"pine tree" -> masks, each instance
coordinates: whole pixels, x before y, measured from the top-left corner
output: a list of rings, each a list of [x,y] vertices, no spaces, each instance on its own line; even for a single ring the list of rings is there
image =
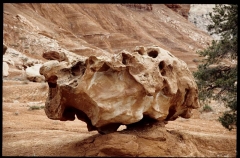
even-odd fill
[[[237,125],[237,61],[237,57],[238,51],[237,47],[238,27],[238,5],[233,4],[227,5],[219,4],[221,5],[215,5],[212,12],[209,15],[211,19],[212,23],[208,26],[208,30],[213,34],[217,34],[221,37],[219,41],[213,40],[211,45],[203,51],[199,51],[200,56],[204,57],[201,64],[198,66],[198,70],[194,74],[199,90],[199,98],[201,103],[206,104],[210,99],[218,100],[222,101],[229,109],[223,113],[223,115],[219,117],[219,120],[224,127],[230,130],[232,129],[232,125]],[[223,63],[224,59],[230,61],[229,64]]]

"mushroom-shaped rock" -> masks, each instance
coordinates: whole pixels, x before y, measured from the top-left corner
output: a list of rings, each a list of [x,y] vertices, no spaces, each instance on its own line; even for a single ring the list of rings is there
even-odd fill
[[[70,64],[64,61],[60,62],[55,60],[44,63],[40,70],[40,74],[44,75],[49,85],[49,92],[45,107],[45,113],[51,119],[66,121],[67,120],[74,120],[76,114],[77,118],[87,123],[88,131],[96,130],[100,133],[108,133],[116,131],[120,125],[125,125],[130,126],[139,122],[145,122],[141,120],[148,120],[165,121],[174,120],[178,117],[189,118],[191,115],[191,109],[195,109],[199,107],[198,98],[198,89],[192,74],[189,70],[185,62],[177,58],[169,52],[157,46],[150,47],[137,47],[134,52],[123,51],[113,56],[108,60],[91,56],[85,60],[80,60],[74,63]]]
[[[39,71],[42,65],[43,64],[35,64],[34,66],[28,67],[26,69],[26,76],[28,80],[35,82],[40,82],[44,81],[44,76],[40,75]]]

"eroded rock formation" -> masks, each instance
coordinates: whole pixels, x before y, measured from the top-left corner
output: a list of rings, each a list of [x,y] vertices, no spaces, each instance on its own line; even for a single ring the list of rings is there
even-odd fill
[[[39,72],[39,71],[42,66],[42,64],[36,64],[30,67],[27,67],[26,70],[26,76],[29,81],[37,82],[41,82],[44,81],[44,76],[40,75]]]
[[[121,4],[121,5],[132,8],[138,9],[142,10],[140,9],[145,10],[150,10],[151,12],[152,8],[152,4],[134,4],[128,3],[130,4],[126,3],[125,4]]]
[[[51,119],[66,121],[69,120],[75,120],[75,115],[81,120],[87,123],[87,127],[89,131],[96,130],[100,133],[108,133],[116,131],[120,125],[126,125],[130,127],[140,122],[151,122],[155,120],[159,122],[174,120],[178,117],[188,118],[191,117],[191,109],[195,109],[199,107],[197,86],[191,73],[188,68],[186,63],[172,55],[171,53],[157,46],[147,47],[138,46],[133,52],[123,51],[114,55],[110,58],[104,58],[92,56],[86,59],[82,58],[74,61],[66,60],[60,62],[56,60],[52,60],[44,63],[40,70],[40,74],[44,75],[45,79],[48,83],[49,87],[49,93],[46,101],[45,108],[46,115]]]
[[[188,19],[188,16],[190,8],[190,4],[165,4],[166,6],[176,12],[181,15],[185,18]]]

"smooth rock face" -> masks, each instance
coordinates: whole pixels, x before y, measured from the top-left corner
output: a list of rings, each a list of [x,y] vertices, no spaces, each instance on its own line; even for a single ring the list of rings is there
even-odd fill
[[[98,130],[99,133],[108,133],[116,131],[121,124],[129,126],[135,124],[141,120],[152,120],[163,121],[174,120],[178,117],[188,118],[191,117],[191,109],[195,109],[199,107],[197,86],[192,75],[187,66],[186,63],[172,55],[171,53],[157,46],[147,47],[139,46],[132,52],[123,51],[109,58],[103,58],[92,56],[85,60],[80,60],[73,62],[60,61],[54,60],[44,63],[40,70],[40,74],[44,75],[49,85],[49,92],[45,107],[46,115],[51,119],[66,121],[67,120],[74,120],[76,114],[77,118],[87,123],[88,130]]]

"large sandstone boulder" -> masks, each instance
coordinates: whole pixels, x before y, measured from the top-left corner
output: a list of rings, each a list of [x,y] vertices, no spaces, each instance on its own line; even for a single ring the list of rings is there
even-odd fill
[[[42,66],[42,64],[36,64],[30,67],[27,67],[25,71],[26,71],[26,76],[28,80],[35,82],[40,82],[44,81],[44,76],[42,76],[39,72],[39,71]]]
[[[109,133],[117,130],[120,125],[125,125],[129,128],[136,125],[140,122],[145,123],[157,121],[160,122],[174,120],[180,116],[184,118],[191,118],[191,110],[199,107],[198,98],[198,89],[193,77],[185,62],[177,58],[169,52],[157,46],[150,47],[136,47],[134,52],[123,51],[109,58],[103,58],[92,56],[85,60],[80,60],[70,63],[66,61],[61,62],[54,60],[44,63],[40,70],[40,74],[44,75],[49,87],[49,93],[46,101],[45,108],[46,115],[51,119],[66,121],[69,120],[75,120],[75,115],[81,120],[87,123],[87,127],[89,131],[96,130],[100,133]]]

